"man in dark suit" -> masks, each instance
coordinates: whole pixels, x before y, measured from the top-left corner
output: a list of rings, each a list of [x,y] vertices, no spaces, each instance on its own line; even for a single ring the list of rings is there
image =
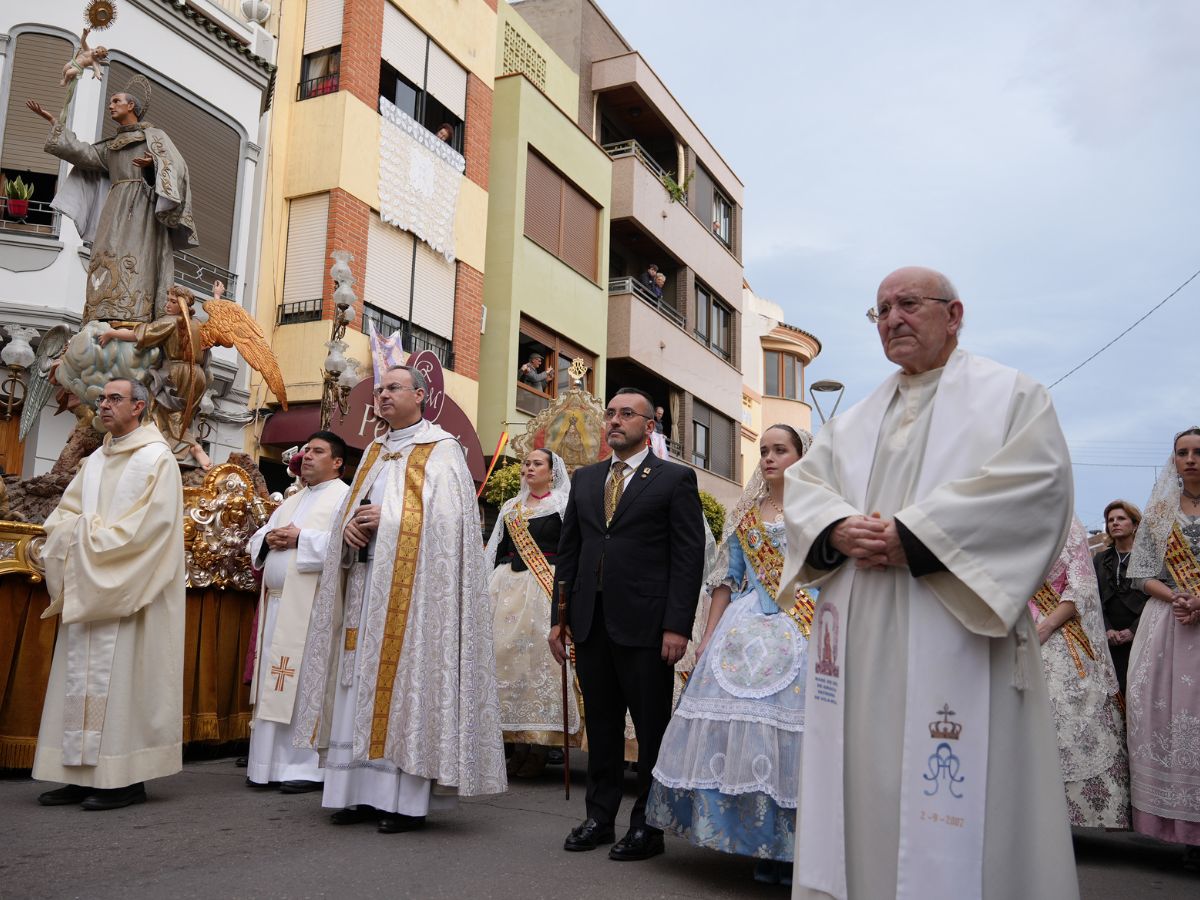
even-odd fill
[[[567,623],[559,623],[553,606],[549,644],[560,663],[565,653],[564,636],[575,642],[577,671],[584,703],[589,748],[585,822],[571,831],[564,844],[565,850],[591,850],[615,840],[614,822],[624,783],[624,715],[629,711],[638,738],[638,793],[627,834],[610,851],[610,859],[642,860],[663,852],[662,831],[646,826],[644,812],[659,747],[671,714],[674,665],[686,650],[703,576],[704,528],[694,469],[649,454],[647,437],[654,431],[654,401],[640,389],[620,389],[609,403],[605,415],[606,439],[613,452],[611,459],[577,470],[563,521],[555,577],[567,587]]]

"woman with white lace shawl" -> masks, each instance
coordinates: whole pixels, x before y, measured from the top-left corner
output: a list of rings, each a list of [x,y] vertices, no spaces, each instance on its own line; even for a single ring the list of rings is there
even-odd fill
[[[562,458],[547,449],[532,449],[521,463],[521,487],[518,495],[504,503],[486,549],[490,596],[493,602],[493,630],[501,724],[506,742],[515,744],[508,765],[510,775],[533,778],[544,770],[549,746],[562,746],[562,719],[561,668],[554,662],[544,639],[550,628],[550,606],[554,597],[554,558],[571,484]],[[579,704],[573,689],[568,696],[568,725],[571,735],[579,734]]]
[[[654,781],[647,809],[647,822],[704,847],[758,858],[755,879],[772,883],[790,882],[805,701],[804,684],[813,599],[805,592],[777,601],[786,541],[783,511],[783,474],[808,448],[812,436],[783,424],[765,429],[760,442],[760,464],[729,521],[715,564],[706,579],[712,598],[706,629],[697,651],[698,660],[664,736],[654,773]]]
[[[1135,540],[1128,572],[1135,588],[1149,595],[1132,647],[1127,689],[1128,734],[1134,830],[1159,839],[1186,844],[1185,863],[1200,866],[1200,700],[1200,427],[1192,427],[1176,436],[1173,451],[1156,484]]]
[[[1118,681],[1106,640],[1095,570],[1087,546],[1087,531],[1077,517],[1072,523],[1065,546],[1029,605],[1037,626],[1043,665],[1058,741],[1058,759],[1063,777],[1071,826],[1127,829],[1130,825],[1128,756],[1126,752],[1124,720],[1118,695]]]

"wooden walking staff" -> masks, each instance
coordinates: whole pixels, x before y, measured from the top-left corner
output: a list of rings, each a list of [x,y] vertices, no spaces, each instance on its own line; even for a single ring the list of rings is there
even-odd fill
[[[562,710],[563,720],[562,737],[564,784],[565,799],[569,801],[570,795],[570,787],[568,690],[569,690],[568,665],[570,654],[566,641],[567,628],[566,621],[566,612],[567,598],[565,581],[557,581],[558,596],[557,605],[558,620],[564,641],[564,656],[561,675],[562,693]]]

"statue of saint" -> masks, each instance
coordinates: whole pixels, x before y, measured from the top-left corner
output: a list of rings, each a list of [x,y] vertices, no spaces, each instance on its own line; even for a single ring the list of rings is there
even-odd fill
[[[92,241],[82,321],[102,320],[126,323],[147,323],[166,314],[167,291],[174,281],[173,251],[197,244],[187,166],[167,134],[143,119],[149,104],[150,83],[137,75],[123,91],[113,94],[108,105],[109,115],[118,126],[116,135],[91,145],[82,142],[60,120],[32,99],[25,105],[52,125],[45,151],[74,165],[51,204],[74,221],[82,238]]]

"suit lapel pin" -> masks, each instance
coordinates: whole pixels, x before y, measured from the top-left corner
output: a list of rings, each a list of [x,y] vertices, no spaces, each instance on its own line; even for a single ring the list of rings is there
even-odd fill
[[[650,467],[643,467],[641,474],[641,478],[644,479],[649,475],[651,470]]]

